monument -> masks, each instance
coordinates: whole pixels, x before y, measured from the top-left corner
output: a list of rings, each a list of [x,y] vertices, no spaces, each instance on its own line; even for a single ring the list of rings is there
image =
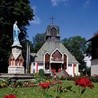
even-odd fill
[[[16,20],[15,23],[13,25],[13,43],[11,47],[12,49],[9,59],[8,73],[13,74],[23,74],[24,72],[24,68],[23,63],[24,65],[24,60],[22,54],[22,47],[19,40],[19,36],[20,30],[17,25],[18,22]]]

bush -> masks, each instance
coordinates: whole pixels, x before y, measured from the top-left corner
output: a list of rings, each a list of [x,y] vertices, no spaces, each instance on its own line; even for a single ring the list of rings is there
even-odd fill
[[[41,69],[39,71],[39,76],[43,78],[45,75],[44,76],[44,71],[45,70]]]
[[[89,78],[92,80],[90,81],[94,82],[98,82],[98,78],[93,76]]]

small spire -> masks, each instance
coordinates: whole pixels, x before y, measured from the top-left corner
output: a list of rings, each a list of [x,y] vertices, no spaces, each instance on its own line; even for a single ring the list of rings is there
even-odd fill
[[[52,16],[50,18],[52,22],[52,26],[55,18]]]

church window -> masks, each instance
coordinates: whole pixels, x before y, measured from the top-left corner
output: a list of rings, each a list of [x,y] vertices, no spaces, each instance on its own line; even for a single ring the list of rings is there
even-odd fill
[[[62,54],[57,50],[52,54],[53,60],[59,61],[62,60]]]
[[[64,53],[64,69],[68,68],[67,67],[67,57]]]
[[[49,69],[49,65],[50,59],[50,55],[47,53],[45,56],[45,69]]]

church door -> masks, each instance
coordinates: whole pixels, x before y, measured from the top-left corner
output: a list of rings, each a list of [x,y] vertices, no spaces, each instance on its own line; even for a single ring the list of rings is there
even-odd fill
[[[55,72],[60,72],[61,70],[61,64],[59,63],[51,63],[51,70]]]

